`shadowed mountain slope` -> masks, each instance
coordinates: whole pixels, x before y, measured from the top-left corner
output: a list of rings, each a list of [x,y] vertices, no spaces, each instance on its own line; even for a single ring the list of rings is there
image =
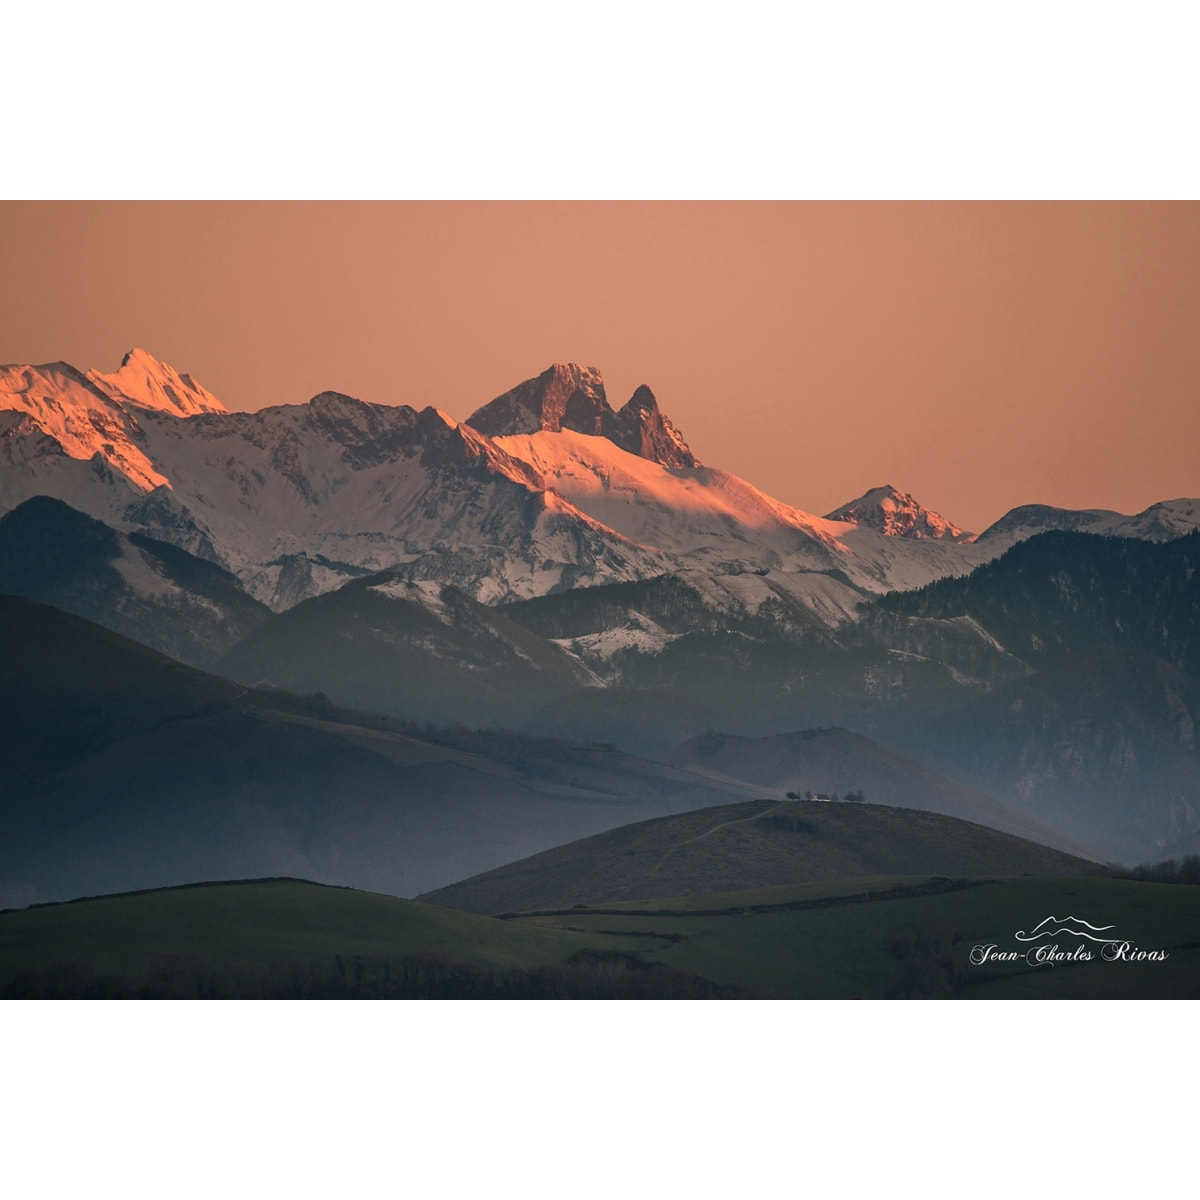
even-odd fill
[[[475,726],[511,723],[515,713],[591,682],[589,672],[552,642],[539,638],[498,611],[480,604],[456,588],[404,580],[388,572],[359,579],[332,593],[305,601],[260,626],[222,660],[219,668],[227,675],[249,685],[267,684],[294,692],[324,692],[338,704],[416,720]]]
[[[405,896],[585,835],[654,815],[719,804],[748,795],[743,785],[705,780],[599,746],[497,735],[428,731],[336,710],[327,701],[256,691],[185,666],[87,621],[20,598],[0,596],[0,751],[5,785],[0,794],[0,906],[210,879],[289,875]]]
[[[32,498],[0,518],[0,593],[23,596],[81,616],[192,665],[208,667],[272,613],[244,592],[234,575],[177,547],[136,533],[125,535],[49,496]]]
[[[803,795],[807,791],[829,795],[863,791],[871,803],[940,813],[989,827],[1088,858],[1087,851],[1026,815],[999,803],[857,733],[838,728],[810,730],[754,739],[710,732],[656,756],[661,761],[711,777],[739,780],[783,794],[790,791]]]

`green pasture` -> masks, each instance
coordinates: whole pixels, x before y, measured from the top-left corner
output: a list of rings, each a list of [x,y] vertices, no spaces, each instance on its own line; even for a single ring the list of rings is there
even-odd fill
[[[562,962],[584,947],[626,949],[620,939],[506,923],[495,919],[386,896],[292,880],[271,880],[195,886],[103,897],[0,913],[0,988],[21,971],[43,970],[59,962],[87,963],[98,971],[136,977],[145,973],[155,955],[166,953],[203,960],[216,968],[244,964],[260,966],[329,959],[336,955],[359,955],[383,958],[432,951],[446,958],[504,968]]]
[[[781,997],[839,999],[951,994],[963,998],[1197,998],[1200,994],[1200,888],[1105,878],[1022,878],[969,882],[910,877],[880,877],[687,898],[641,901],[500,919],[385,896],[286,879],[205,885],[105,897],[0,913],[0,989],[18,974],[69,962],[124,976],[141,977],[160,953],[203,960],[215,968],[327,961],[336,955],[387,959],[431,950],[444,958],[494,967],[533,967],[564,962],[581,949],[635,951],[646,961],[692,971],[710,980]],[[1085,962],[1033,968],[1024,962],[972,965],[969,954],[976,944],[1026,949],[1013,935],[1031,930],[1047,916],[1075,917],[1104,926],[1141,949],[1166,950],[1165,962]],[[1078,941],[1060,933],[1059,947],[1072,950]]]
[[[1200,998],[1200,888],[1104,878],[1020,878],[980,882],[930,895],[907,895],[904,890],[928,883],[920,878],[888,877],[681,899],[617,904],[560,915],[522,918],[522,923],[589,932],[657,934],[642,951],[648,959],[691,970],[718,983],[733,983],[792,998],[879,998],[893,993],[904,981],[904,966],[895,946],[900,939],[932,938],[952,965],[954,995],[965,998]],[[1115,926],[1113,933],[1144,949],[1166,949],[1166,962],[1092,962],[1031,968],[1026,962],[972,966],[969,953],[976,944],[1027,950],[1013,935],[1019,930],[1028,932],[1050,915]],[[1055,940],[1063,950],[1073,949],[1078,940],[1063,934]],[[833,899],[826,907],[798,907]]]

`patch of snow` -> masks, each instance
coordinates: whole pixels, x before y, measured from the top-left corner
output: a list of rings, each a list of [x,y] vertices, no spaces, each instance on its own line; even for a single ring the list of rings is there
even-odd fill
[[[129,589],[138,596],[152,596],[162,598],[170,596],[181,597],[185,594],[181,589],[156,571],[136,547],[122,539],[121,554],[110,563],[115,568]]]
[[[1005,648],[983,627],[972,617],[965,615],[947,619],[947,624],[958,626],[975,634],[1000,653],[1007,654]]]
[[[651,655],[657,654],[667,645],[682,635],[669,633],[651,619],[640,613],[634,611],[625,623],[620,627],[574,638],[552,639],[556,644],[587,662],[610,662],[619,653],[630,651]]]
[[[441,583],[427,580],[415,581],[395,579],[372,585],[371,590],[392,598],[399,599],[418,604],[438,618],[443,624],[450,625],[454,622],[441,595],[443,587]]]

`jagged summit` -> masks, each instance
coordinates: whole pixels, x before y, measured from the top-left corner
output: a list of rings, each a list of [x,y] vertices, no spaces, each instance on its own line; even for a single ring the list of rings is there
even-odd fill
[[[659,410],[655,396],[647,386],[641,385],[619,413],[609,405],[601,375],[597,369],[570,363],[553,365],[537,377],[524,381],[476,411],[465,423],[489,437],[497,437],[567,430],[606,438],[631,453],[669,467],[694,467],[699,465],[681,435]]]
[[[614,414],[606,398],[603,380],[597,369],[572,363],[560,364],[555,363],[537,377],[524,381],[476,411],[465,423],[489,437],[534,433],[540,431],[561,432],[564,428],[592,435],[610,436]]]
[[[700,465],[679,432],[659,409],[654,393],[645,385],[641,385],[616,416],[612,440],[628,452],[656,462],[668,468],[693,468]]]
[[[905,493],[888,484],[870,490],[860,497],[827,514],[825,519],[849,522],[875,530],[887,536],[915,539],[942,538],[956,541],[969,539],[971,535],[938,514],[921,506],[911,494]]]
[[[134,348],[125,355],[118,371],[106,374],[91,369],[86,372],[86,378],[103,393],[114,400],[128,400],[141,407],[153,409],[179,416],[191,416],[203,413],[224,413],[228,411],[218,399],[190,376],[157,359],[144,349]]]
[[[640,386],[617,412],[609,405],[599,371],[563,363],[503,394],[462,424],[436,409],[372,403],[329,389],[306,402],[223,413],[196,382],[141,351],[132,351],[118,371],[83,373],[65,363],[0,367],[0,514],[36,496],[54,497],[125,534],[140,532],[233,572],[247,592],[277,611],[339,587],[366,572],[398,569],[406,580],[452,584],[488,605],[607,583],[634,582],[682,571],[707,573],[757,607],[785,585],[833,624],[852,615],[864,591],[904,590],[967,571],[1043,527],[1082,527],[1115,535],[1169,539],[1197,527],[1200,499],[1164,502],[1137,516],[1017,509],[986,537],[972,542],[961,530],[892,486],[879,487],[824,518],[794,508],[717,468],[700,466],[648,387]]]

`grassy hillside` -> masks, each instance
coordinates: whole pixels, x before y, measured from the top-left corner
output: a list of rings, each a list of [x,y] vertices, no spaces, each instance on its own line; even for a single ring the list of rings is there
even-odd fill
[[[1106,873],[1107,868],[1013,836],[940,814],[866,804],[759,801],[654,819],[627,826],[549,850],[419,897],[426,901],[495,914],[668,895],[683,896],[774,885],[824,882],[875,875],[939,875],[972,877],[1032,874],[1081,875]]]
[[[0,996],[440,996],[444,998],[689,998],[762,995],[793,998],[1200,998],[1200,888],[1099,878],[1025,878],[985,881],[879,876],[865,879],[530,913],[505,920],[295,880],[246,881],[112,896],[0,913]],[[976,944],[1025,949],[1013,936],[1052,915],[1106,924],[1137,947],[1167,951],[1164,962],[1090,962],[1036,968],[1024,962],[973,966],[969,955]],[[1058,936],[1061,949],[1074,945],[1068,934]]]
[[[560,915],[524,915],[517,922],[540,927],[641,935],[649,943],[643,954],[655,962],[690,969],[715,982],[731,982],[790,998],[1200,998],[1200,888],[1105,878],[1023,878],[974,882],[885,877],[816,885],[575,909]],[[1098,925],[1115,925],[1115,933],[1144,949],[1166,949],[1169,957],[1163,962],[1080,962],[1067,965],[1031,966],[1025,962],[973,966],[969,955],[976,944],[1027,951],[1013,933],[1030,930],[1048,915],[1080,917]],[[1076,938],[1057,937],[1060,950],[1073,949]]]
[[[503,966],[560,962],[582,947],[609,944],[602,938],[555,930],[528,928],[386,896],[294,880],[263,880],[177,888],[110,896],[0,913],[0,982],[8,982],[19,969],[41,969],[57,961],[88,961],[101,970],[128,974],[147,969],[153,956],[163,952],[197,956],[218,967],[242,962],[277,963],[335,955],[396,955],[431,950],[452,958]]]
[[[654,757],[678,767],[740,780],[769,789],[779,796],[793,790],[802,795],[807,791],[829,794],[863,790],[871,803],[937,812],[983,825],[1084,856],[1086,852],[1027,815],[1010,808],[860,734],[839,728],[805,730],[758,738],[708,732]]]

